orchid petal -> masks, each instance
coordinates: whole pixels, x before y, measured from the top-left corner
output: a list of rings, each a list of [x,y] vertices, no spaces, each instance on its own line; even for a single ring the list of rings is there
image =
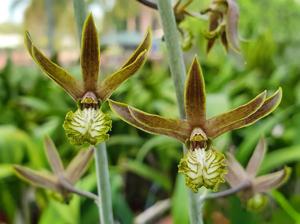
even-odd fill
[[[150,133],[155,134],[161,134],[165,135],[170,136],[179,140],[184,143],[189,137],[189,135],[185,132],[180,132],[179,130],[166,128],[162,127],[156,127],[150,126],[141,122],[134,117],[133,113],[137,115],[138,113],[136,109],[130,108],[129,110],[129,106],[125,104],[118,102],[110,100],[109,99],[109,103],[111,110],[115,113],[124,121],[135,127]],[[163,121],[170,124],[167,125],[169,125],[173,122],[171,121]],[[157,122],[158,123],[159,118],[155,118]],[[138,117],[142,117],[139,113]],[[175,122],[174,122],[174,124],[179,124]],[[188,124],[184,124],[185,126]]]
[[[44,145],[46,153],[48,160],[53,172],[57,175],[61,174],[64,170],[64,168],[61,159],[53,142],[49,137],[46,137],[44,141]]]
[[[246,168],[246,171],[251,178],[253,178],[255,177],[264,158],[266,151],[266,143],[264,139],[265,138],[262,138],[257,145],[250,159]]]
[[[205,85],[204,80],[200,65],[196,57],[195,57],[188,73],[185,90],[185,108],[187,120],[193,127],[200,127],[204,125],[205,124],[206,116],[206,106]]]
[[[84,83],[84,87],[85,91],[90,91],[95,92],[97,87],[98,73],[99,75],[100,54],[98,40],[97,32],[93,17],[91,13],[87,18],[84,24],[82,33],[81,50],[81,56],[80,60],[81,64],[82,72]]]

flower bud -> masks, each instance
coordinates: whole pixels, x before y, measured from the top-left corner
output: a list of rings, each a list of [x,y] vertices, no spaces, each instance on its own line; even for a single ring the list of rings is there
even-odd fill
[[[85,143],[92,144],[90,145],[95,145],[104,141],[108,139],[109,135],[107,133],[111,128],[111,122],[110,118],[99,109],[91,108],[87,108],[79,109],[74,113],[71,111],[67,113],[63,126],[66,132],[66,134],[71,144],[77,145],[81,145]]]
[[[199,188],[203,186],[214,191],[217,191],[219,183],[225,183],[224,176],[227,173],[224,154],[218,151],[211,148],[210,149],[200,148],[195,148],[194,150],[189,150],[181,160],[178,167],[179,169],[178,173],[184,173],[186,181],[186,185],[191,188],[195,192],[197,192]]]
[[[265,208],[268,203],[268,199],[267,196],[259,193],[257,193],[247,201],[247,209],[250,211],[257,212],[261,211]]]

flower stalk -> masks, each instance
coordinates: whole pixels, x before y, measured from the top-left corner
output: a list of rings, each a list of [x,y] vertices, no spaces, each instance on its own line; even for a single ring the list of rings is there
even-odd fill
[[[186,73],[182,50],[180,45],[178,31],[176,26],[176,22],[174,13],[173,8],[169,0],[158,0],[157,3],[162,25],[164,31],[164,35],[167,49],[169,64],[175,88],[178,105],[179,109],[180,117],[183,118],[185,117],[184,102],[184,86]],[[196,224],[203,223],[202,216],[202,212],[199,212],[202,206],[197,201],[196,195],[191,191],[189,189],[189,202],[190,224]],[[183,150],[185,154],[186,150],[183,144]]]

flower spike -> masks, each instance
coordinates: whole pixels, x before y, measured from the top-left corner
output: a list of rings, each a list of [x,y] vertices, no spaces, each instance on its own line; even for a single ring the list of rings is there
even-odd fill
[[[181,161],[179,167],[179,172],[184,173],[186,177],[186,183],[193,191],[197,191],[199,187],[204,186],[211,189],[216,190],[219,184],[223,182],[223,176],[226,172],[225,158],[223,154],[214,149],[211,143],[214,138],[226,132],[247,126],[255,122],[264,117],[276,109],[280,102],[282,93],[280,88],[275,94],[266,99],[266,90],[247,103],[235,109],[212,118],[206,119],[205,87],[204,80],[200,65],[195,57],[188,74],[185,87],[185,111],[188,119],[170,119],[144,112],[125,104],[109,100],[109,104],[112,110],[126,122],[142,130],[155,134],[163,134],[174,138],[186,144],[189,149],[188,152]],[[209,164],[213,164],[214,171],[210,171]],[[210,176],[210,172],[215,173]],[[213,179],[205,179],[209,177]],[[213,180],[216,176],[218,178]]]
[[[107,132],[111,129],[111,123],[110,118],[103,113],[100,108],[102,102],[106,101],[112,94],[115,89],[135,73],[144,63],[148,52],[151,46],[151,33],[149,29],[142,42],[119,70],[112,74],[107,76],[103,81],[98,83],[98,79],[100,67],[100,54],[97,31],[92,14],[90,14],[85,21],[82,33],[82,46],[80,58],[83,82],[78,81],[66,71],[49,59],[33,45],[31,38],[28,32],[25,33],[25,44],[28,51],[34,60],[45,73],[59,85],[78,103],[78,107],[77,111],[67,113],[63,127],[65,128],[66,134],[72,144],[80,145],[86,143],[94,145],[106,140],[108,136]]]

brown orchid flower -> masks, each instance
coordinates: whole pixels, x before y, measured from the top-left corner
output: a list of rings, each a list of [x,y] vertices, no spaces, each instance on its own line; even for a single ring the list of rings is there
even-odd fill
[[[64,124],[64,128],[71,143],[80,145],[84,143],[95,144],[102,142],[108,138],[107,132],[111,129],[111,119],[100,110],[101,103],[107,100],[118,86],[130,77],[142,66],[146,59],[147,52],[149,51],[151,44],[151,33],[149,30],[143,41],[124,64],[114,73],[108,76],[102,81],[98,81],[99,76],[100,56],[98,36],[92,15],[90,14],[87,18],[84,24],[82,34],[81,55],[80,60],[83,82],[77,80],[64,69],[50,60],[34,45],[28,32],[25,33],[25,44],[29,53],[38,66],[42,69],[45,74],[59,85],[77,102],[79,107],[76,112],[70,111],[66,116]]]
[[[210,7],[202,12],[202,14],[209,13],[209,28],[207,38],[208,38],[207,49],[207,54],[211,49],[219,36],[223,45],[227,51],[231,48],[233,50],[239,52],[240,50],[238,34],[238,29],[239,11],[237,3],[233,0],[212,0]]]
[[[257,210],[262,208],[266,203],[265,193],[271,190],[279,187],[286,182],[290,175],[291,169],[287,167],[281,170],[268,174],[263,175],[257,177],[258,171],[266,153],[266,143],[264,139],[261,139],[257,145],[245,169],[241,165],[235,158],[232,153],[227,153],[228,167],[228,173],[225,177],[226,180],[233,189],[244,183],[246,184],[244,190],[240,192],[241,199],[247,202],[247,208],[251,210]]]
[[[144,112],[125,104],[115,101],[109,100],[110,107],[121,119],[130,124],[149,133],[166,135],[174,138],[186,144],[189,149],[179,165],[179,172],[186,174],[186,184],[196,192],[200,186],[204,186],[211,189],[216,190],[219,184],[224,181],[223,175],[226,173],[225,164],[225,158],[223,154],[212,147],[211,140],[226,132],[247,126],[252,124],[271,113],[280,104],[282,93],[280,88],[271,96],[266,98],[266,90],[247,103],[226,113],[207,119],[206,114],[206,97],[204,80],[200,65],[197,59],[195,58],[188,72],[185,88],[185,107],[186,119],[170,119]]]
[[[82,196],[89,197],[95,200],[98,199],[94,195],[88,192],[81,191],[74,187],[75,184],[86,171],[91,160],[93,156],[94,149],[91,147],[87,150],[82,150],[75,156],[65,170],[62,161],[52,140],[47,137],[44,141],[45,151],[49,163],[51,167],[53,173],[47,173],[40,171],[36,171],[26,167],[18,165],[14,165],[14,169],[17,175],[21,178],[33,185],[40,187],[45,188],[58,193],[65,200],[63,201],[68,201],[70,193],[75,193]]]

